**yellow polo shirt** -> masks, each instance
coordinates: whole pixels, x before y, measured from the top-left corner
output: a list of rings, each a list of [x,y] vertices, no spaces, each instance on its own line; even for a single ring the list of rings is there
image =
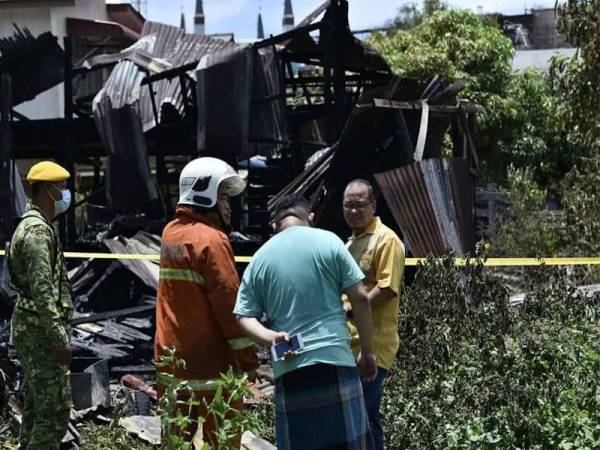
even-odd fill
[[[396,356],[399,346],[398,326],[399,306],[399,299],[405,263],[405,256],[404,245],[396,234],[389,228],[382,223],[379,217],[375,217],[370,226],[360,235],[351,237],[347,242],[347,246],[354,259],[359,265],[365,276],[364,284],[369,292],[376,286],[383,288],[389,288],[397,295],[372,310],[374,333],[374,348],[379,366],[385,369],[390,369]],[[348,324],[352,339],[352,348],[354,353],[357,357],[360,349],[358,332],[352,320]],[[348,298],[344,298],[344,302],[348,302]]]

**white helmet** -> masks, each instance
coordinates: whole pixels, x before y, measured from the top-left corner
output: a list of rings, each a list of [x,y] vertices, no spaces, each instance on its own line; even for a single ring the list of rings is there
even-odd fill
[[[217,202],[218,194],[218,190],[221,183],[225,183],[227,189],[227,193],[230,197],[238,195],[245,189],[246,183],[240,175],[227,163],[219,159],[211,157],[201,157],[190,162],[185,166],[180,175],[179,182],[179,188],[180,194],[178,205],[194,205],[207,208],[213,207]]]

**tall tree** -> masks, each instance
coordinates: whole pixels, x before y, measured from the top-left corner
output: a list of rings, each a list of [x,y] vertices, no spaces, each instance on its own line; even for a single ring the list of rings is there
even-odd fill
[[[579,49],[578,54],[570,58],[556,58],[551,72],[555,90],[564,103],[565,133],[569,130],[575,130],[590,156],[600,156],[600,95],[600,0],[571,0],[557,3],[558,21],[558,31],[565,35],[569,41]]]
[[[416,3],[412,2],[413,3],[407,3],[400,7],[396,16],[388,25],[391,30],[408,30],[413,28],[423,22],[424,18],[424,14],[418,7]]]
[[[438,11],[446,9],[447,5],[442,0],[424,0],[421,8],[419,8],[416,2],[406,3],[398,9],[397,15],[388,25],[391,30],[409,30],[414,28],[422,23],[426,19]]]
[[[446,4],[440,0],[424,0],[423,3],[423,12],[426,17],[433,15],[436,11],[440,11],[441,10],[446,9]]]

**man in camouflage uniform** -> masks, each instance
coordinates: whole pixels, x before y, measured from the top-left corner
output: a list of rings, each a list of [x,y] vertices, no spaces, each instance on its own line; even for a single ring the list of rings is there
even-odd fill
[[[57,449],[67,430],[71,400],[71,393],[69,381],[69,368],[71,356],[70,337],[70,322],[72,318],[72,293],[59,239],[51,222],[55,217],[68,209],[70,202],[70,193],[66,188],[66,181],[70,176],[69,171],[54,163],[47,161],[33,165],[26,179],[31,183],[32,203],[15,230],[9,247],[8,260],[12,288],[20,295],[12,317],[12,339],[15,346],[24,372],[25,402],[20,437],[20,448],[31,450],[46,450]]]

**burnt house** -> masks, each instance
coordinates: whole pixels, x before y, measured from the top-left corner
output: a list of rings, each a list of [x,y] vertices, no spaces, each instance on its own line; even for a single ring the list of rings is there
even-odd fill
[[[309,197],[318,216],[317,225],[346,235],[341,212],[341,194],[346,182],[358,176],[373,181],[380,191],[379,211],[402,235],[415,256],[443,252],[447,247],[462,255],[472,249],[474,240],[472,172],[477,168],[474,116],[478,108],[459,99],[462,83],[450,85],[437,78],[430,80],[403,80],[394,75],[384,57],[352,34],[348,21],[347,0],[329,0],[284,33],[246,45],[183,32],[181,28],[145,21],[138,36],[121,35],[130,45],[104,52],[102,46],[93,47],[83,58],[73,58],[73,35],[65,40],[62,70],[65,98],[65,117],[37,132],[10,109],[6,123],[15,148],[2,154],[8,159],[54,157],[76,172],[72,188],[82,172],[91,172],[85,193],[61,228],[69,245],[82,247],[86,234],[115,226],[131,234],[150,223],[156,233],[172,214],[179,171],[190,159],[204,155],[221,157],[247,173],[250,188],[235,206],[237,226],[249,239],[237,245],[250,251],[269,236],[269,214],[284,194],[297,191]],[[92,80],[102,72],[102,84],[93,89],[80,89],[82,80]]]

